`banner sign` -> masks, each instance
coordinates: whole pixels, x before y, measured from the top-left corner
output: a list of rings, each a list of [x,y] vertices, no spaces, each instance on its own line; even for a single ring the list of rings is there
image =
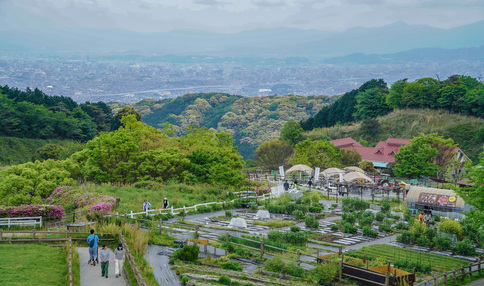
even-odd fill
[[[425,193],[421,193],[419,196],[418,202],[420,203],[432,205],[437,206],[452,207],[456,207],[457,196],[449,196],[438,194]]]
[[[283,166],[279,166],[279,171],[281,178],[281,180],[284,180],[285,177],[284,168]]]
[[[318,181],[319,179],[320,171],[320,167],[316,167],[315,170],[315,181]]]

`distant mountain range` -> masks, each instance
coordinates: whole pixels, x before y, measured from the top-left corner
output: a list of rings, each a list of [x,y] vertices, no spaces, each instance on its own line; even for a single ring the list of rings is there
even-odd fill
[[[232,34],[228,34],[194,31],[175,31],[163,33],[139,33],[115,30],[104,30],[77,28],[53,28],[10,30],[0,30],[0,53],[29,53],[34,52],[46,55],[86,56],[113,55],[141,55],[146,56],[171,54],[176,56],[201,55],[223,57],[300,57],[324,59],[344,56],[357,53],[372,54],[392,54],[417,49],[425,49],[417,51],[423,56],[427,50],[429,56],[436,57],[435,53],[429,49],[472,49],[466,51],[473,52],[472,48],[478,48],[476,51],[482,56],[484,21],[445,30],[427,26],[399,23],[373,28],[355,28],[340,32],[333,32],[314,30],[305,30],[289,28],[261,29]],[[445,57],[445,51],[441,50],[441,54]],[[360,55],[351,55],[354,59]],[[397,55],[404,57],[405,53]]]

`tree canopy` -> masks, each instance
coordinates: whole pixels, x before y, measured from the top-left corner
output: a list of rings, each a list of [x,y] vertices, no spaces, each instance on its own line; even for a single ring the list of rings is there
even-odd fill
[[[308,139],[300,142],[295,146],[295,153],[291,161],[294,164],[303,164],[312,167],[340,167],[340,162],[342,157],[341,150],[331,143],[325,140],[310,141],[312,140]]]

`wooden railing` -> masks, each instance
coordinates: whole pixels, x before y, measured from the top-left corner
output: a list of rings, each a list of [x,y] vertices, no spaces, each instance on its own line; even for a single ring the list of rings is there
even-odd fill
[[[125,254],[126,259],[128,262],[131,268],[137,282],[137,286],[147,286],[147,284],[145,280],[142,276],[134,260],[134,258],[130,251],[127,243],[124,237],[120,231],[119,235],[121,243],[122,243],[126,253]]]
[[[481,275],[483,268],[484,261],[480,256],[478,261],[467,266],[463,266],[459,269],[454,269],[451,271],[447,271],[442,274],[431,277],[414,285],[417,286],[431,286],[429,285],[435,286],[442,285],[447,286],[449,282],[453,281],[453,285],[457,283],[455,282],[459,279],[463,281],[467,277],[472,278],[473,273],[477,272]]]
[[[90,232],[70,232],[66,231],[62,232],[28,230],[14,231],[5,231],[0,228],[0,242],[7,242],[11,244],[13,242],[48,242],[61,241],[78,240],[85,241],[87,237],[72,237],[72,235],[90,235]],[[102,237],[108,235],[116,235],[118,234],[106,233],[97,233],[98,236]],[[51,234],[62,234],[64,237],[52,237],[44,236]],[[31,237],[19,236],[11,236],[16,234],[24,234],[31,235]],[[110,241],[115,239],[102,238],[102,239]],[[13,235],[7,235],[11,233]]]

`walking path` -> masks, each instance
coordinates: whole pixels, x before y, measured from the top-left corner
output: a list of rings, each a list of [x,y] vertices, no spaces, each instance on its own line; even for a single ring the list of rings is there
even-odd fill
[[[79,247],[78,249],[80,264],[80,282],[81,286],[126,286],[126,282],[123,277],[123,276],[116,278],[114,272],[115,267],[114,262],[114,254],[110,249],[110,258],[108,274],[109,278],[101,277],[101,268],[100,263],[93,266],[87,263],[89,259],[89,251],[87,247]]]
[[[473,282],[466,284],[464,285],[469,286],[480,286],[484,285],[484,278],[481,278],[481,279],[473,281]]]

